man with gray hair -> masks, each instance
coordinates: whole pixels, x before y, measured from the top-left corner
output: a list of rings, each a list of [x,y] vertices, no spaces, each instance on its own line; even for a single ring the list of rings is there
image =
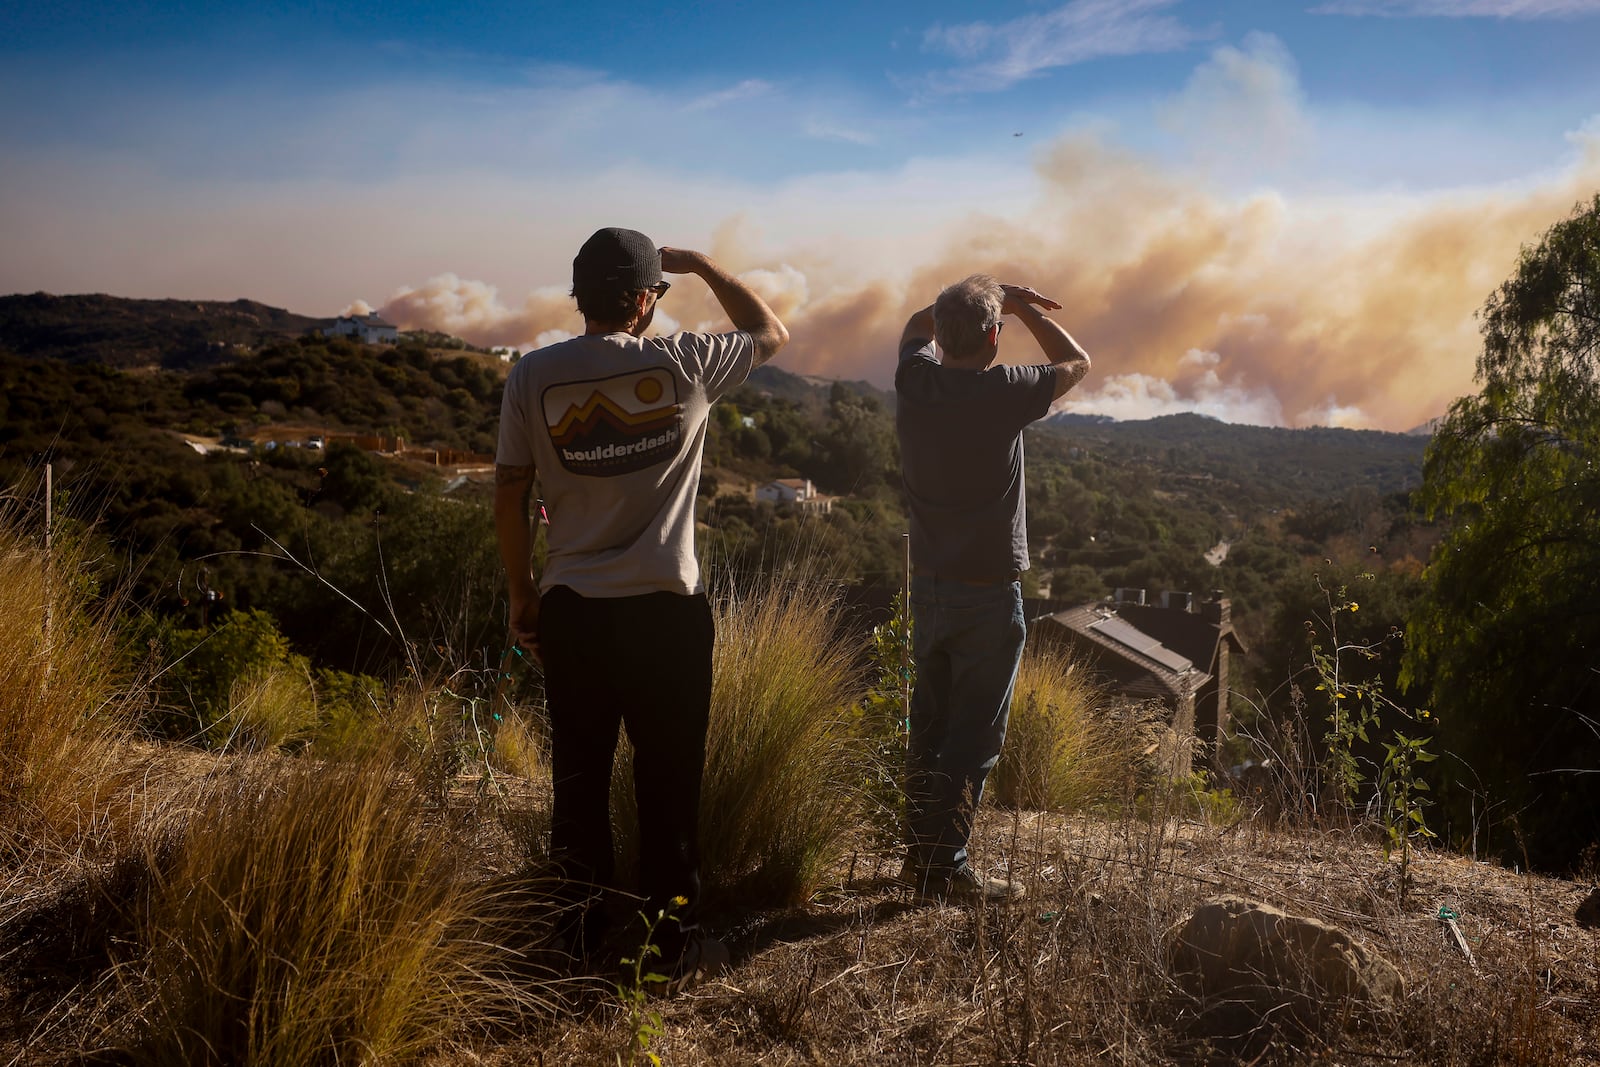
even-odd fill
[[[1065,329],[1042,313],[1062,306],[1027,287],[1001,284],[988,275],[973,275],[943,290],[933,304],[913,314],[902,332],[896,376],[897,425],[911,534],[911,601],[917,674],[911,709],[907,791],[909,844],[905,872],[921,901],[996,901],[1020,898],[1024,887],[1001,878],[979,879],[968,862],[967,845],[985,780],[999,758],[1025,635],[1020,576],[1029,566],[1025,521],[1022,431],[1085,376],[1090,357]],[[1015,366],[995,363],[1005,314],[1018,317],[1049,360],[1046,364]]]

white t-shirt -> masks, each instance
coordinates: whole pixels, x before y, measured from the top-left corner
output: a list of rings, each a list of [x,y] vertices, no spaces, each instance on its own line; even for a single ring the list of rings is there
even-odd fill
[[[505,466],[535,466],[549,520],[546,567],[539,583],[542,591],[562,584],[587,597],[622,597],[658,591],[693,594],[703,589],[694,548],[694,505],[699,483],[709,405],[748,376],[756,351],[751,334],[740,331],[721,334],[683,333],[664,338],[638,338],[626,333],[581,336],[529,353],[512,368],[504,390],[496,463]]]

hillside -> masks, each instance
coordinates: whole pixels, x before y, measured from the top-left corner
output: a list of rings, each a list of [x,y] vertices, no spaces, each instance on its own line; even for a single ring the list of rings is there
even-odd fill
[[[127,368],[145,366],[184,367],[233,355],[241,348],[252,348],[305,333],[332,321],[303,316],[246,299],[231,301],[138,300],[97,294],[58,296],[41,292],[0,297],[0,347],[21,355]]]
[[[313,333],[271,337],[206,361],[180,359],[198,318],[163,319],[170,302],[110,301],[153,355],[137,369],[83,357],[78,326],[37,327],[0,347],[0,480],[15,499],[38,500],[45,461],[53,463],[58,513],[91,522],[97,546],[85,580],[130,596],[146,626],[202,635],[220,619],[251,617],[319,669],[392,676],[401,669],[450,672],[467,649],[482,659],[503,648],[505,605],[485,458],[493,449],[505,365],[490,355],[443,348],[448,337],[373,347]],[[1059,419],[1027,432],[1030,569],[1022,576],[1025,596],[1080,605],[1120,589],[1224,594],[1244,650],[1230,677],[1230,712],[1240,729],[1221,758],[1229,766],[1246,758],[1245,729],[1306,716],[1311,622],[1337,617],[1340,645],[1365,651],[1346,671],[1396,702],[1387,727],[1428,706],[1399,686],[1405,635],[1439,531],[1411,508],[1426,440],[1416,436],[1340,430],[1289,430],[1227,425],[1195,415],[1136,422]],[[890,396],[858,383],[816,382],[767,366],[714,408],[696,507],[699,551],[712,584],[741,587],[800,560],[881,607],[903,582],[905,516]],[[752,486],[794,476],[811,480],[832,504],[827,514],[803,514],[754,499]],[[1439,830],[1453,843],[1484,834],[1470,792],[1439,790]],[[1494,848],[1506,849],[1514,831],[1496,816]],[[1369,764],[1384,759],[1375,740],[1357,754]],[[161,697],[181,708],[194,694],[174,689]],[[186,441],[229,445],[201,454]],[[327,450],[302,446],[326,434]],[[1435,752],[1454,743],[1443,728]]]
[[[1295,429],[1229,424],[1203,415],[1189,413],[1122,422],[1095,417],[1060,415],[1048,419],[1046,425],[1083,444],[1119,452],[1127,457],[1191,477],[1210,478],[1241,486],[1270,487],[1279,505],[1346,491],[1351,486],[1364,485],[1384,494],[1410,491],[1421,484],[1421,465],[1428,438],[1419,434],[1323,427]]]
[[[201,566],[238,606],[265,606],[283,621],[297,645],[352,665],[373,663],[371,642],[331,636],[314,595],[269,554],[288,537],[308,538],[328,574],[366,589],[372,578],[341,573],[374,513],[390,517],[387,562],[404,567],[408,542],[422,533],[401,521],[444,500],[485,506],[486,489],[447,471],[372,458],[354,449],[198,455],[177,439],[269,439],[289,425],[311,432],[394,437],[441,455],[492,452],[504,364],[440,335],[372,348],[307,332],[319,321],[248,301],[217,303],[36,294],[0,298],[0,478],[25,484],[45,457],[55,460],[58,485],[98,513],[144,599],[163,596]],[[1030,592],[1084,600],[1120,587],[1229,591],[1243,624],[1258,634],[1276,592],[1302,561],[1380,545],[1397,561],[1426,554],[1405,518],[1405,493],[1418,482],[1423,439],[1393,434],[1232,426],[1194,415],[1125,423],[1062,417],[1029,431]],[[840,578],[898,586],[903,553],[892,396],[863,383],[815,381],[768,364],[718,406],[708,437],[700,516],[707,528],[702,551],[726,571],[759,571],[792,550],[815,554]],[[810,524],[750,500],[749,487],[777,477],[807,477],[838,502],[831,515]],[[474,512],[473,559],[484,559],[487,572],[469,579],[482,599],[496,586],[489,522]],[[416,599],[427,602],[428,569],[418,567]],[[366,624],[353,617],[338,632],[360,635]],[[485,622],[491,604],[484,598],[471,615]]]
[[[751,596],[715,596],[718,630],[700,849],[705,928],[730,948],[731,968],[673,997],[650,996],[633,880],[639,839],[627,806],[615,810],[621,886],[599,905],[612,931],[580,959],[561,951],[550,874],[551,767],[538,671],[458,647],[444,671],[397,675],[390,685],[318,672],[286,651],[259,613],[182,631],[99,609],[80,564],[94,543],[63,535],[48,566],[32,530],[8,512],[0,521],[0,693],[0,872],[0,1061],[31,1066],[370,1063],[443,1067],[664,1062],[691,1065],[1114,1064],[1126,1067],[1399,1063],[1467,1067],[1600,1063],[1600,892],[1584,882],[1543,877],[1429,847],[1389,855],[1381,815],[1307,810],[1303,781],[1269,774],[1231,792],[1171,771],[1150,740],[1162,727],[1063,674],[1024,669],[1001,767],[976,819],[971,862],[1026,889],[1024,897],[989,906],[921,900],[897,878],[903,851],[895,805],[904,742],[897,698],[874,708],[864,685],[899,687],[887,660],[870,683],[832,633],[830,584],[778,576]],[[188,716],[141,673],[108,671],[123,648],[168,658],[168,671],[219,700]],[[1240,911],[1271,924],[1212,939]],[[1024,804],[1004,783],[1055,782]],[[458,562],[458,531],[448,531],[433,558]],[[182,737],[151,743],[165,720],[182,722]]]

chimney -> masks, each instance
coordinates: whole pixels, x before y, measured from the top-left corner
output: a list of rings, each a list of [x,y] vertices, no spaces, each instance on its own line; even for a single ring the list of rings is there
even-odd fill
[[[1207,621],[1221,628],[1231,628],[1231,619],[1230,602],[1223,594],[1223,590],[1212,590],[1201,609],[1201,615]]]

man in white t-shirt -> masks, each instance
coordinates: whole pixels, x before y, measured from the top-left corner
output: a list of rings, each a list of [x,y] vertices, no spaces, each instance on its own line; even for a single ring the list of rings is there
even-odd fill
[[[542,659],[551,726],[554,799],[551,846],[571,908],[561,932],[574,956],[586,956],[603,934],[599,899],[615,874],[608,796],[620,723],[634,748],[634,785],[639,817],[641,886],[648,914],[669,913],[653,935],[673,982],[689,982],[727,963],[726,947],[701,933],[698,923],[700,888],[697,824],[712,679],[713,620],[694,551],[694,513],[709,406],[788,342],[787,330],[757,294],[702,253],[656,246],[638,231],[608,227],[593,234],[574,259],[573,294],[585,321],[585,334],[528,354],[513,367],[504,391],[496,466],[495,524],[509,589],[512,640]],[[734,326],[731,332],[644,337],[667,283],[661,273],[699,275]],[[528,500],[536,476],[548,516],[546,564],[537,579],[532,572]]]

